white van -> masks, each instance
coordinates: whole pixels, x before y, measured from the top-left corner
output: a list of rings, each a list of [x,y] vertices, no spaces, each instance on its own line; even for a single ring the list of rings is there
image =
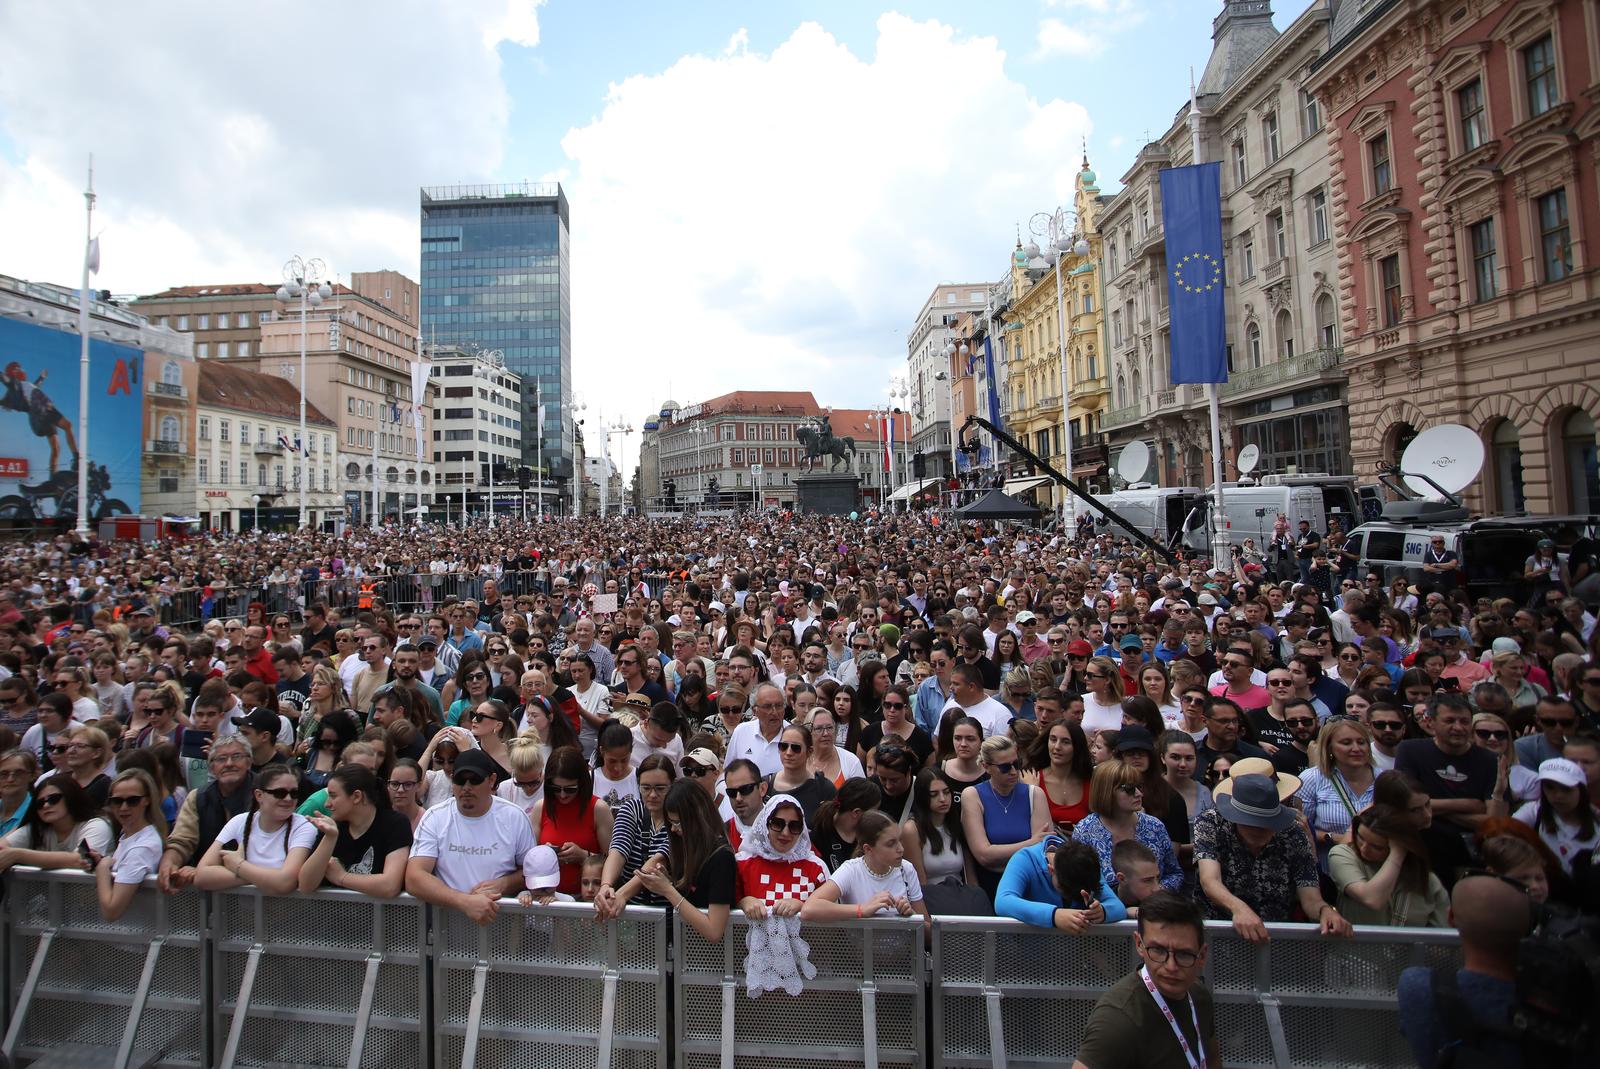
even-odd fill
[[[1339,517],[1343,531],[1352,530],[1362,515],[1354,478],[1315,474],[1266,476],[1257,481],[1223,483],[1224,540],[1234,546],[1251,537],[1262,550],[1268,545],[1278,513],[1285,514],[1292,533],[1298,533],[1298,523],[1305,519],[1318,534],[1326,534],[1330,517]],[[1167,545],[1181,544],[1193,552],[1204,554],[1210,549],[1207,522],[1212,500],[1210,491],[1192,487],[1168,488],[1137,486],[1100,497],[1104,502],[1144,532]]]
[[[1204,491],[1193,487],[1166,488],[1145,484],[1136,484],[1126,489],[1096,496],[1109,508],[1115,511],[1121,519],[1161,544],[1171,547],[1181,544],[1194,548],[1192,541],[1198,533],[1199,545],[1205,545],[1204,525],[1206,508]],[[1094,517],[1097,529],[1110,531],[1114,534],[1119,529],[1104,513],[1085,502],[1082,506],[1084,512]],[[1197,533],[1192,526],[1196,524],[1201,528]]]

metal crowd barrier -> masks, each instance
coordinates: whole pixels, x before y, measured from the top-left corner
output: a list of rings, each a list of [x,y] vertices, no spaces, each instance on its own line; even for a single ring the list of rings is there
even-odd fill
[[[615,921],[598,925],[591,905],[565,902],[527,908],[504,902],[492,923],[480,927],[456,911],[434,911],[434,1065],[464,1069],[559,1066],[568,1069],[611,1069],[615,1067],[667,1069],[667,918],[663,911],[631,906]]]
[[[1220,1063],[1233,1067],[1348,1066],[1410,1068],[1415,1061],[1399,1029],[1395,999],[1399,972],[1410,965],[1460,964],[1459,938],[1452,929],[1357,928],[1352,939],[1326,939],[1309,924],[1272,924],[1270,942],[1256,947],[1236,937],[1227,922],[1209,922],[1206,982],[1214,994]],[[1070,1066],[1093,1006],[1104,991],[1138,966],[1129,922],[1077,935],[1024,927],[1013,921],[950,917],[935,922],[932,949],[932,1069]]]
[[[17,868],[5,878],[1,1013],[10,1012],[0,1050],[28,1061],[79,1046],[110,1067],[404,1066],[473,1069],[558,1066],[567,1069],[783,1069],[833,1066],[1028,1069],[1070,1065],[1096,999],[1136,966],[1129,923],[1071,936],[996,919],[940,918],[933,924],[929,955],[920,919],[887,918],[803,927],[817,973],[796,997],[774,992],[751,1000],[743,990],[747,921],[734,913],[722,942],[713,945],[677,920],[656,911],[632,907],[616,922],[598,925],[586,904],[520,907],[507,902],[487,928],[405,896],[382,901],[339,890],[278,897],[249,890],[163,895],[147,882],[119,922],[102,920],[91,876]],[[1243,1067],[1410,1067],[1411,1055],[1399,1032],[1395,995],[1399,971],[1408,966],[1460,963],[1459,940],[1450,930],[1358,928],[1353,939],[1325,940],[1310,925],[1270,925],[1271,942],[1259,947],[1241,942],[1226,924],[1211,924],[1206,978],[1215,996],[1220,1063]]]
[[[267,583],[228,586],[215,591],[210,603],[202,601],[200,589],[176,590],[169,605],[162,607],[161,621],[164,625],[190,631],[199,629],[207,619],[245,618],[249,605],[259,601],[269,615],[286,611],[298,620],[306,607],[319,601],[339,609],[341,616],[350,617],[360,611],[363,600],[369,595],[381,598],[385,605],[397,612],[431,613],[448,601],[481,598],[485,579],[494,578],[502,594],[510,598],[546,590],[548,584],[538,571],[507,571],[497,578],[474,573],[447,573],[436,575],[424,572],[378,575],[359,580],[351,576],[307,582]]]
[[[6,1002],[11,1014],[0,1052],[31,1060],[68,1046],[117,1051],[109,1069],[123,1069],[131,1063],[178,1067],[210,1067],[209,966],[206,951],[205,897],[198,895],[164,896],[148,880],[118,922],[104,921],[99,908],[94,877],[85,873],[53,872],[12,868],[5,889]]]
[[[803,930],[817,974],[796,997],[774,992],[752,999],[744,991],[747,920],[735,912],[720,943],[712,945],[679,919],[674,922],[675,1038],[679,1069],[789,1069],[794,1066],[865,1065],[866,1069],[887,1065],[923,1065],[927,974],[923,921],[919,918],[874,918],[836,926],[807,924]]]
[[[215,1034],[221,1050],[215,1064],[222,1069],[287,1065],[359,1067],[364,1064],[395,1066],[427,1064],[430,1035],[427,907],[408,895],[387,901],[336,888],[280,898],[242,889],[209,895]]]

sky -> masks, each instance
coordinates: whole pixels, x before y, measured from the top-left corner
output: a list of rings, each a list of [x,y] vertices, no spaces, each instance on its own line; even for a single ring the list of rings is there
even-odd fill
[[[825,406],[884,405],[893,376],[905,374],[906,336],[934,284],[998,280],[1031,216],[1070,204],[1085,146],[1103,191],[1114,192],[1139,145],[1164,131],[1187,99],[1190,68],[1203,69],[1220,0],[1003,0],[876,5],[860,0],[659,3],[648,0],[352,0],[310,12],[250,1],[109,5],[76,0],[9,0],[0,6],[0,273],[75,286],[81,270],[84,172],[93,153],[102,263],[95,287],[132,295],[174,286],[277,280],[289,256],[321,257],[335,274],[389,268],[419,276],[418,187],[482,182],[561,181],[571,204],[573,382],[591,428],[621,420],[635,428],[668,397],[686,405],[735,389],[810,389]],[[1277,26],[1287,27],[1313,0],[1273,0]],[[638,433],[622,440],[625,466],[637,451]]]

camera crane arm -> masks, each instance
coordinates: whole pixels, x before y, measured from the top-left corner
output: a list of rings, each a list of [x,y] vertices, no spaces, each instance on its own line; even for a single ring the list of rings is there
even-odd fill
[[[1070,478],[1064,475],[1017,440],[984,418],[969,414],[957,434],[959,446],[963,451],[971,451],[976,445],[969,447],[963,440],[974,427],[986,430],[998,440],[1040,470],[1100,511],[1130,534],[1138,543],[1157,554],[1169,564],[1177,564],[1177,558],[1171,550],[1145,534]]]

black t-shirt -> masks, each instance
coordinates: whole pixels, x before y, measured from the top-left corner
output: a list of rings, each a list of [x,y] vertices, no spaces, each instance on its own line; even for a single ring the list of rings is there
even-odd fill
[[[769,797],[779,793],[787,794],[794,798],[801,806],[804,819],[809,827],[813,824],[818,808],[825,802],[835,797],[837,791],[832,782],[818,773],[814,773],[812,777],[797,787],[779,791],[774,785],[774,776],[767,777],[768,793]]]
[[[719,846],[702,864],[692,884],[682,897],[692,905],[703,910],[717,904],[732,906],[734,899],[737,869],[734,854],[727,846]]]
[[[381,808],[365,834],[358,838],[352,837],[347,824],[341,822],[333,856],[350,874],[361,875],[383,874],[386,857],[394,850],[411,847],[413,837],[410,822],[392,809]]]
[[[819,831],[812,841],[813,849],[826,865],[830,873],[835,871],[854,855],[857,847],[856,841],[846,841],[835,831]]]
[[[989,656],[981,656],[975,664],[982,674],[984,690],[993,692],[1000,690],[1001,678],[1001,672],[999,667]]]
[[[1247,715],[1254,730],[1256,744],[1269,744],[1281,749],[1292,745],[1294,735],[1285,722],[1275,719],[1266,708],[1248,710]]]
[[[336,647],[335,639],[336,629],[330,625],[325,625],[320,631],[313,631],[309,626],[301,630],[301,645],[302,651],[309,652],[311,648],[319,643],[323,643],[327,651],[331,653],[335,651]]]
[[[1416,739],[1402,742],[1397,746],[1395,767],[1413,777],[1427,794],[1433,799],[1470,799],[1487,801],[1491,796],[1498,772],[1497,760],[1491,752],[1475,745],[1465,755],[1448,755],[1431,739]]]
[[[911,735],[904,740],[905,746],[913,750],[916,755],[918,768],[923,767],[934,750],[933,740],[921,726],[914,726]],[[883,740],[885,733],[882,722],[870,725],[863,730],[860,742],[863,749],[870,752]]]
[[[1271,760],[1277,772],[1298,776],[1308,767],[1309,759],[1308,753],[1290,745],[1282,746],[1272,755]]]

